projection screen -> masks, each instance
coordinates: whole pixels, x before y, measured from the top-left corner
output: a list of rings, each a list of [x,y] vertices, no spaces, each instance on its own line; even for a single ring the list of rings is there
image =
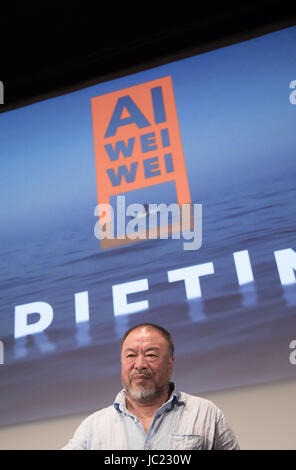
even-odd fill
[[[120,339],[127,328],[142,322],[156,323],[170,330],[175,341],[176,354],[173,378],[178,388],[193,394],[254,384],[295,378],[295,365],[291,359],[292,345],[296,337],[296,253],[295,230],[296,170],[295,158],[296,138],[296,27],[289,27],[248,40],[174,61],[44,100],[0,114],[1,183],[0,282],[0,335],[2,355],[0,369],[0,426],[94,410],[111,404],[121,386],[120,369]]]

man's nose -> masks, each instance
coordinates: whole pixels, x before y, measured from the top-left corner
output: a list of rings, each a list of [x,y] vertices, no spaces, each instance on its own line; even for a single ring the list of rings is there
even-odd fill
[[[144,355],[139,354],[136,358],[134,365],[134,368],[139,370],[140,369],[146,369],[147,367],[147,363],[146,359]]]

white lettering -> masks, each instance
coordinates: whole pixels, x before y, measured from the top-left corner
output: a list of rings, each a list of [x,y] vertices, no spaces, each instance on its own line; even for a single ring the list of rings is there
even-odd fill
[[[47,303],[39,301],[15,306],[15,328],[14,330],[15,338],[20,338],[29,335],[43,332],[52,323],[53,317],[53,308]],[[112,285],[113,307],[114,316],[127,315],[149,309],[149,303],[147,299],[136,301],[128,302],[128,295],[146,291],[149,291],[148,278]],[[207,263],[185,267],[167,271],[168,283],[183,281],[187,300],[200,299],[202,296],[200,277],[215,274],[213,262],[207,262]],[[247,306],[250,305],[250,296],[253,292],[250,286],[254,279],[248,249],[232,253],[236,269],[238,281],[242,291],[248,300]],[[274,252],[275,259],[281,283],[283,286],[296,285],[296,252],[290,248],[279,250]],[[88,291],[74,293],[75,299],[75,320],[82,328],[90,319]],[[89,341],[88,333],[88,329],[81,329],[82,337]],[[296,357],[296,352],[292,351],[291,356],[292,358]],[[291,295],[293,294],[293,306],[295,302],[295,295],[291,290]],[[39,318],[29,317],[33,314],[38,314]],[[253,305],[257,302],[256,296],[253,298]],[[245,288],[249,290],[244,291]]]
[[[124,239],[126,235],[126,216],[125,218],[126,213],[125,200],[125,196],[120,196],[120,194],[117,198],[117,238],[122,239]]]
[[[158,221],[158,214],[160,214],[160,221],[159,225],[160,229],[159,238],[162,239],[168,239],[169,212],[171,213],[172,221],[175,221],[176,229],[172,236],[173,239],[180,239],[180,209],[178,204],[173,203],[168,206],[163,203],[159,204],[149,204],[149,211],[151,211],[149,222],[149,238],[152,239],[157,238],[156,233],[155,227],[157,227]]]
[[[114,238],[114,212],[112,206],[108,204],[98,204],[95,209],[94,216],[99,216],[99,221],[95,223],[94,232],[95,237],[99,240]]]
[[[148,290],[148,279],[139,280],[111,286],[112,288],[114,315],[116,316],[135,313],[149,308],[149,304],[147,300],[137,302],[129,303],[127,301],[127,295],[130,294]]]
[[[182,204],[182,234],[184,239],[189,240],[194,240],[191,242],[184,242],[183,245],[184,250],[197,250],[201,248],[202,244],[202,204],[194,204],[193,209],[194,213],[193,232],[191,231],[186,232],[187,228],[186,227],[187,223],[191,218],[191,204]]]
[[[15,338],[19,338],[24,336],[41,332],[45,330],[51,323],[53,319],[53,310],[51,306],[47,303],[43,302],[35,302],[21,305],[15,307]],[[37,312],[40,316],[40,319],[36,322],[28,324],[28,316]]]
[[[283,285],[290,285],[296,283],[296,279],[294,271],[296,270],[296,254],[294,250],[293,251],[291,248],[275,251],[274,254],[281,283]]]
[[[249,256],[248,250],[242,250],[244,251],[234,252],[233,255],[236,269],[239,285],[244,285],[253,282],[254,280],[251,264]]]
[[[184,268],[168,271],[168,279],[169,283],[183,280],[185,283],[185,287],[187,299],[192,299],[201,297],[201,289],[200,284],[199,277],[207,275],[214,274],[214,268],[213,263],[206,263],[204,264],[196,265]]]
[[[85,321],[89,321],[89,308],[88,293],[86,290],[85,292],[75,293],[75,315],[76,323],[85,322]]]
[[[144,206],[138,203],[134,203],[129,205],[126,212],[127,216],[134,217],[133,219],[128,222],[126,229],[127,237],[131,240],[138,238],[142,239],[146,239],[146,219],[137,217],[144,212]],[[136,231],[135,228],[137,227],[139,228]]]
[[[173,203],[168,206],[164,203],[158,204],[145,204],[135,203],[128,205],[126,210],[125,200],[125,196],[117,196],[116,209],[117,232],[116,239],[127,239],[131,240],[146,239],[168,239],[170,233],[173,239],[180,239],[181,227],[180,229],[181,212],[182,210],[182,232],[184,240],[192,240],[191,243],[183,243],[184,250],[197,250],[201,247],[202,241],[202,204],[184,204],[180,205]],[[106,203],[97,205],[94,212],[94,216],[99,216],[99,221],[95,224],[94,231],[95,237],[100,240],[106,239],[115,240],[114,227],[114,210],[112,206]],[[126,216],[133,218],[126,225]],[[172,222],[169,224],[169,214],[171,214]],[[158,226],[158,213],[160,217],[160,223]],[[190,210],[193,206],[193,218]],[[193,231],[190,230],[193,225]],[[149,231],[147,226],[149,224]]]

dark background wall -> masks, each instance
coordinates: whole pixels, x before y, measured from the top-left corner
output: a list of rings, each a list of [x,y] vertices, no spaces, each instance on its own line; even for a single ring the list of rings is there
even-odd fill
[[[272,30],[275,24],[291,25],[295,23],[295,7],[293,2],[273,1],[250,1],[246,2],[221,2],[220,7],[212,3],[176,3],[160,7],[161,3],[154,5],[142,3],[137,6],[129,6],[115,3],[108,6],[93,2],[74,3],[70,6],[52,6],[48,3],[41,2],[32,6],[22,2],[13,10],[1,9],[1,49],[0,80],[4,83],[5,97],[5,106],[1,106],[1,111],[35,100],[51,92],[60,93],[78,84],[95,78],[100,79],[114,73],[121,73],[128,68],[159,63],[169,55],[183,53],[189,49],[211,47],[212,43],[222,44],[231,42],[238,37],[246,38],[255,35],[257,31]]]

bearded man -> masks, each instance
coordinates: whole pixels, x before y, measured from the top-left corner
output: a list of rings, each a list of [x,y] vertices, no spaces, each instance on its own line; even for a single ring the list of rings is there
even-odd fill
[[[161,450],[185,450],[212,449],[239,450],[239,445],[221,410],[209,400],[182,392],[176,390],[171,378],[174,361],[174,344],[170,333],[161,326],[149,323],[144,323],[133,327],[126,332],[121,343],[121,373],[123,388],[118,394],[113,404],[90,415],[79,426],[73,436],[63,450]]]

